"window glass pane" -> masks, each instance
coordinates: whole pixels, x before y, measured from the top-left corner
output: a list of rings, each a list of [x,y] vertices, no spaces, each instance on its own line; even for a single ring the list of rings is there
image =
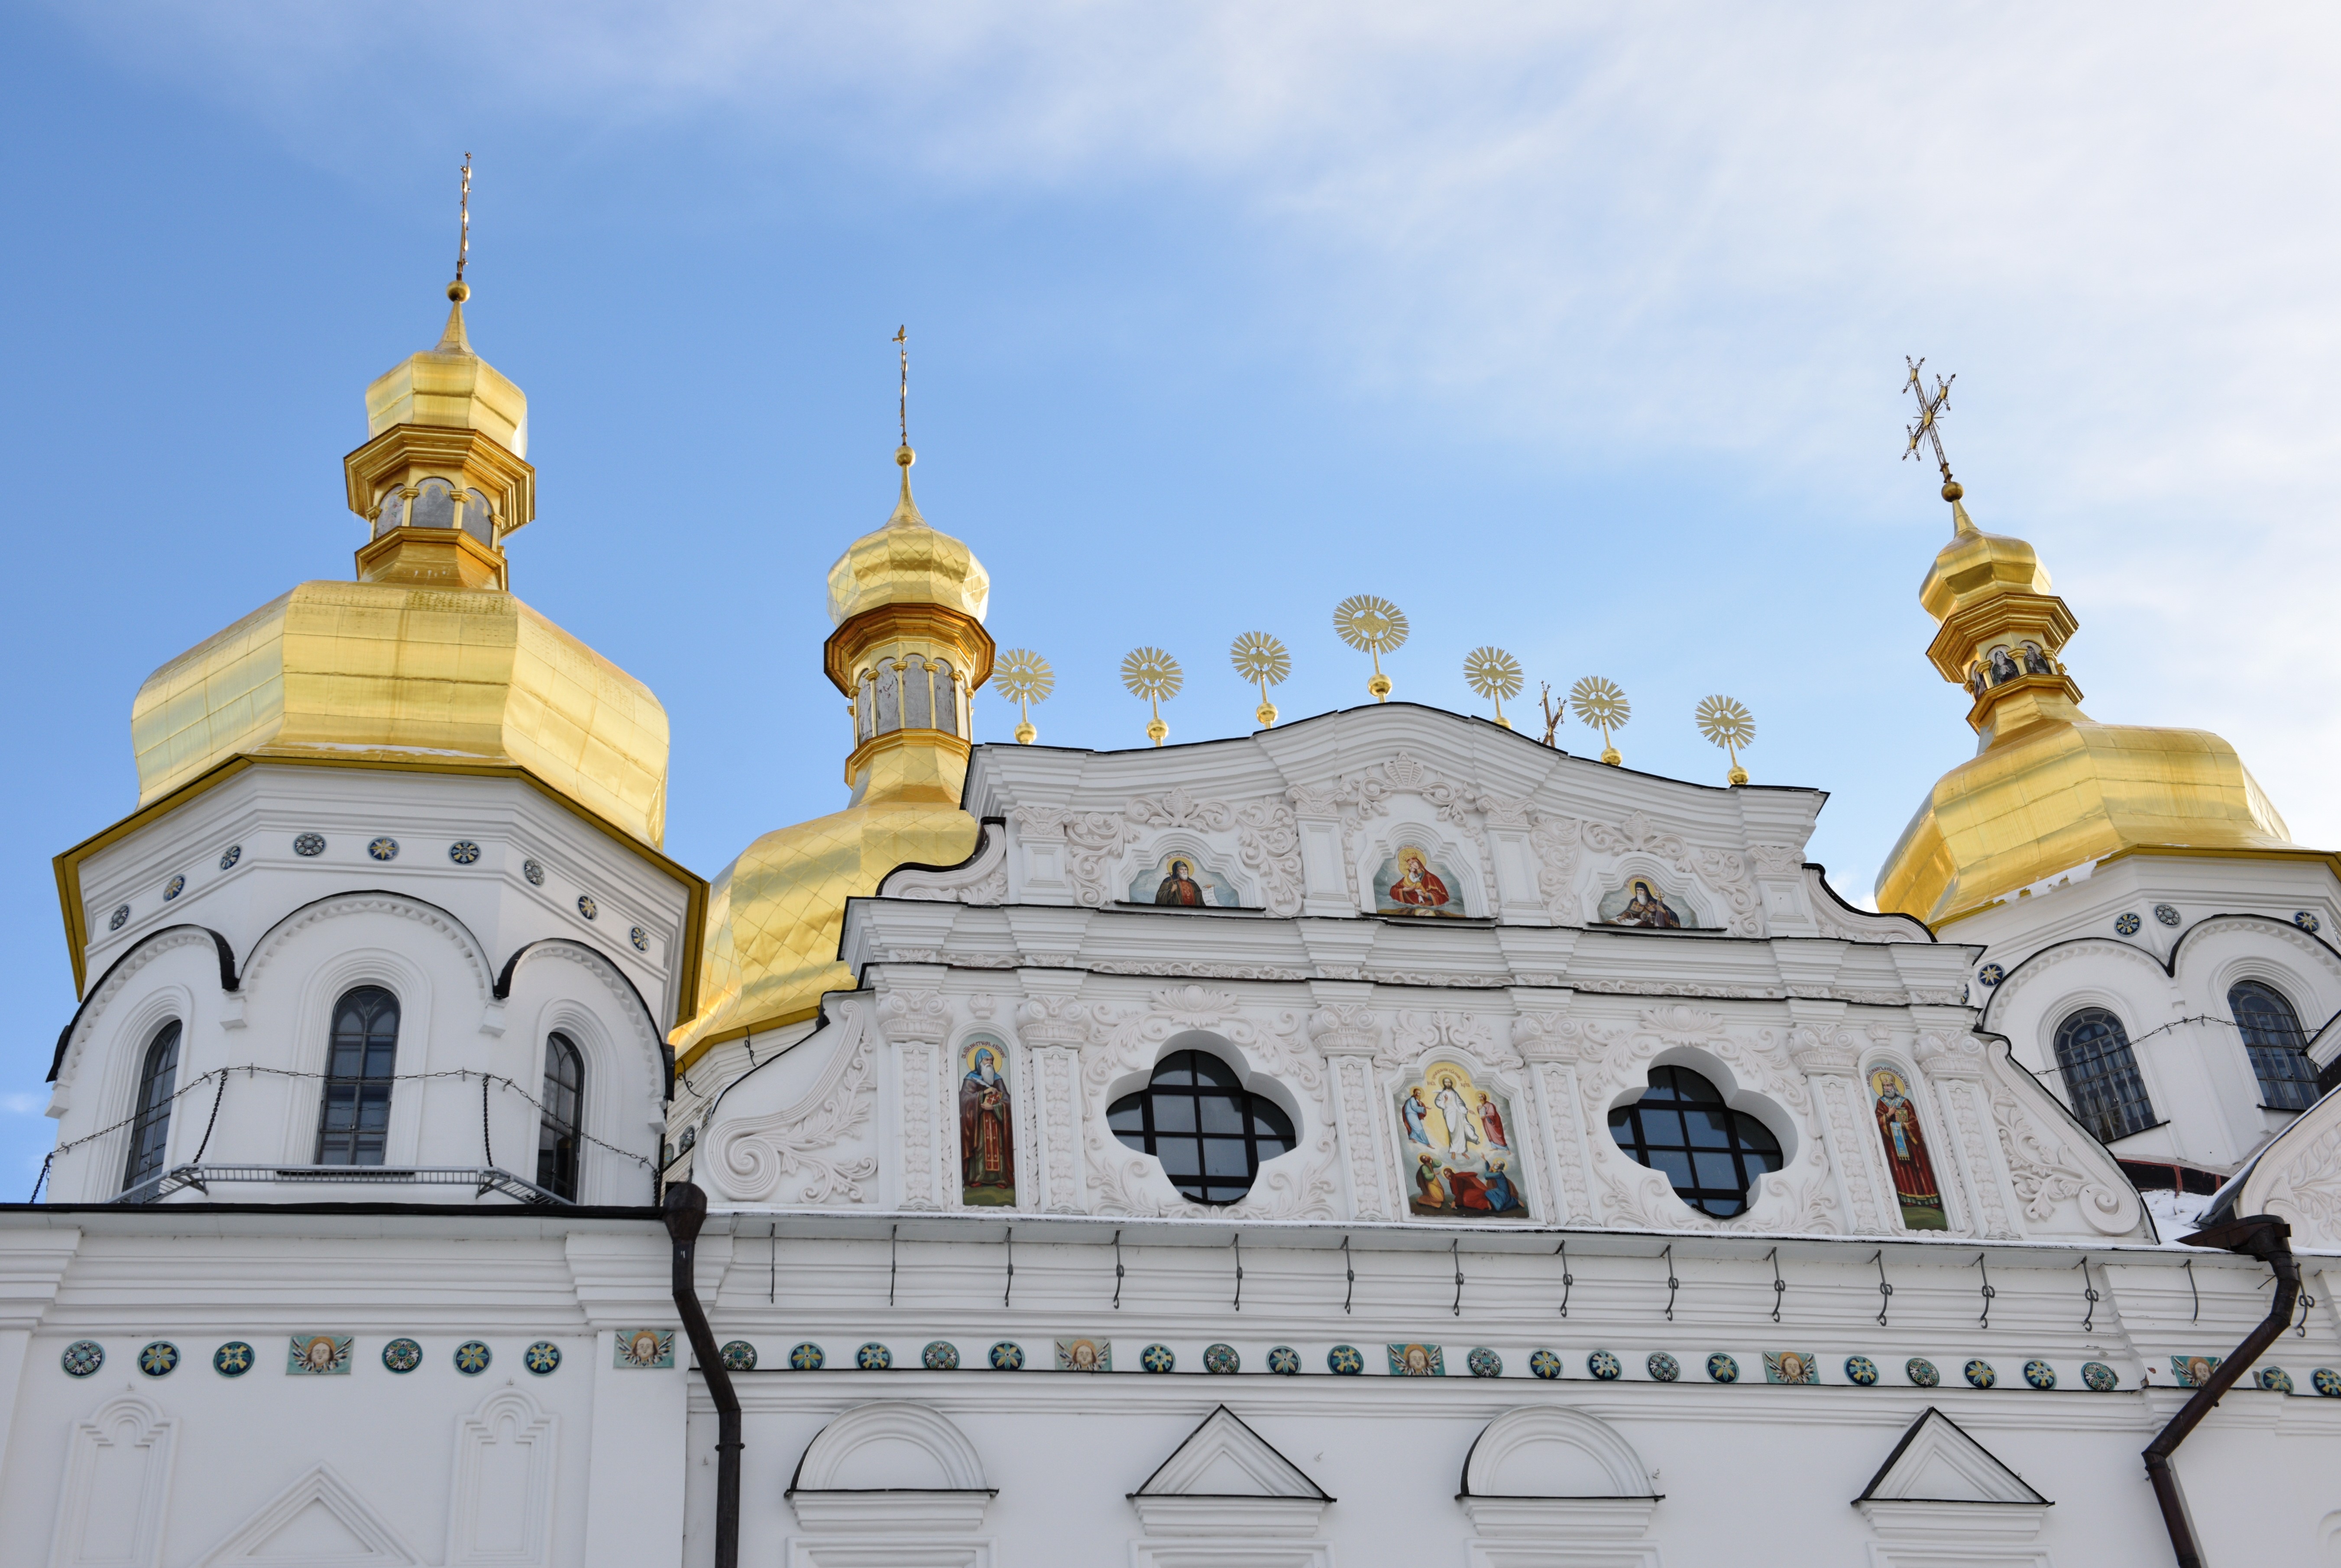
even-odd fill
[[[317,1163],[326,1164],[379,1164],[384,1160],[399,1022],[397,1000],[384,988],[369,986],[348,992],[336,1005],[325,1081],[321,1097]]]
[[[123,1184],[125,1189],[137,1185],[160,1174],[164,1167],[182,1033],[180,1023],[174,1021],[164,1027],[151,1043],[144,1058]]]
[[[1682,1113],[1682,1118],[1688,1127],[1689,1143],[1693,1147],[1714,1149],[1728,1149],[1732,1144],[1728,1112],[1702,1109]]]
[[[1197,1131],[1197,1114],[1196,1100],[1190,1094],[1165,1094],[1154,1096],[1152,1107],[1155,1129],[1161,1133],[1188,1134]]]
[[[1740,1189],[1740,1179],[1735,1161],[1728,1152],[1714,1153],[1700,1151],[1692,1155],[1699,1188],[1731,1193]]]
[[[1206,1174],[1213,1176],[1249,1177],[1251,1174],[1245,1143],[1242,1139],[1209,1138],[1204,1143]]]
[[[1138,1133],[1142,1130],[1144,1112],[1134,1097],[1118,1103],[1108,1112],[1109,1129],[1116,1133]]]
[[[1241,1134],[1246,1131],[1247,1122],[1242,1107],[1236,1099],[1222,1094],[1208,1094],[1199,1097],[1202,1132],[1217,1134]]]
[[[1667,1175],[1669,1182],[1679,1189],[1696,1187],[1691,1159],[1687,1152],[1669,1148],[1654,1148],[1649,1150],[1645,1164]]]

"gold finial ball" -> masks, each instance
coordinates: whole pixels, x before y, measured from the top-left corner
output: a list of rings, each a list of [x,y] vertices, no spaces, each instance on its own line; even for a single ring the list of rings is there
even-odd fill
[[[1614,746],[1606,746],[1600,757],[1600,761],[1607,765],[1622,766],[1622,754]]]
[[[1370,679],[1369,691],[1377,702],[1386,701],[1393,687],[1393,684],[1388,675],[1378,673]]]
[[[1015,741],[1021,744],[1032,744],[1037,735],[1037,729],[1026,719],[1018,723],[1013,733]]]
[[[899,447],[893,458],[902,468],[908,469],[915,461],[915,453],[910,445],[905,444]]]
[[[468,285],[460,279],[450,282],[446,291],[447,296],[451,301],[459,304],[466,302],[472,294]]]
[[[1956,503],[1963,499],[1963,487],[1955,480],[1947,480],[1941,490],[1942,498],[1948,503]]]
[[[1273,728],[1279,717],[1279,710],[1273,704],[1264,703],[1256,710],[1256,718],[1262,728]]]
[[[1155,746],[1161,746],[1167,736],[1169,730],[1168,724],[1158,716],[1150,721],[1146,728],[1146,733]]]
[[[1746,785],[1749,781],[1749,774],[1743,766],[1734,765],[1728,772],[1728,782],[1734,786]]]

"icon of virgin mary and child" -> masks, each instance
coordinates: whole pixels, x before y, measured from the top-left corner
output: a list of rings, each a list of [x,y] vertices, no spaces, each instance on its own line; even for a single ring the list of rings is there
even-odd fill
[[[1378,905],[1378,912],[1386,914],[1433,915],[1462,914],[1454,904],[1448,883],[1434,871],[1424,851],[1417,846],[1400,847],[1383,873],[1390,879]]]

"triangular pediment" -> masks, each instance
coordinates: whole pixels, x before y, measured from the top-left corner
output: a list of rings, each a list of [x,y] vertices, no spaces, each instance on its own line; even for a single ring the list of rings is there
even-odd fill
[[[2048,1501],[1942,1413],[1930,1407],[1910,1426],[1856,1503],[1965,1503],[2042,1506]]]
[[[423,1560],[402,1541],[393,1528],[352,1490],[330,1465],[319,1463],[270,1500],[211,1552],[198,1560],[194,1568],[420,1568]]]
[[[1326,1503],[1333,1500],[1303,1472],[1222,1404],[1202,1422],[1132,1495],[1146,1498],[1183,1497],[1241,1497]]]

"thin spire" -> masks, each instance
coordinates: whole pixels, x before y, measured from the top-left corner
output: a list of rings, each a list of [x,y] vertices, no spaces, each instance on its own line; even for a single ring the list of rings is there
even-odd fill
[[[906,325],[898,325],[898,332],[892,340],[898,347],[900,356],[901,376],[898,410],[901,444],[906,449],[909,444],[907,435],[907,390],[908,381]]]
[[[466,150],[461,174],[461,190],[459,205],[460,228],[458,262],[455,271],[455,281],[462,284],[468,259],[468,238],[469,233],[468,199],[472,175],[472,155]]]
[[[451,304],[451,312],[442,338],[435,347],[437,352],[472,355],[462,309],[471,292],[463,275],[468,261],[469,220],[468,200],[472,176],[472,155],[467,150],[462,169],[459,205],[459,252],[454,278],[446,288]]]
[[[915,454],[907,440],[907,402],[908,371],[906,325],[898,325],[897,333],[891,341],[897,345],[900,361],[900,383],[898,415],[901,442],[894,458],[901,469],[901,491],[897,505],[889,519],[889,526],[919,527],[927,526],[913,500],[910,482],[910,468],[915,461]]]

